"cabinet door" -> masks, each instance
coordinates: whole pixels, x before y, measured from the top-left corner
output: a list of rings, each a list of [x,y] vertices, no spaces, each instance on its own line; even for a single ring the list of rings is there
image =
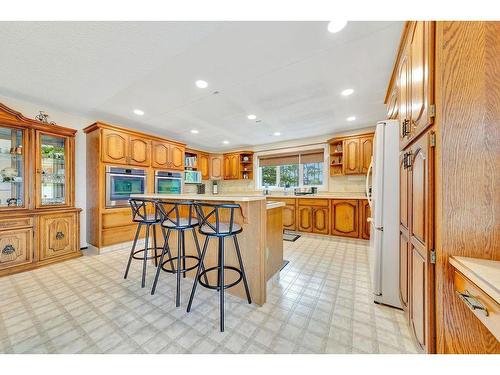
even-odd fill
[[[406,145],[408,138],[408,134],[405,133],[405,129],[409,129],[410,116],[409,101],[409,62],[408,55],[406,51],[404,51],[401,57],[401,62],[399,67],[398,76],[398,104],[399,108],[400,130],[400,146],[402,149],[405,143]]]
[[[359,213],[360,221],[360,238],[365,239],[370,239],[370,235],[371,227],[370,222],[368,222],[368,220],[371,216],[371,210],[369,204],[367,200],[359,200],[359,207],[360,215]]]
[[[284,229],[291,230],[296,230],[296,210],[295,205],[288,205],[288,204],[283,207],[283,225]]]
[[[55,214],[43,215],[39,217],[39,254],[40,260],[49,259],[69,254],[78,252],[79,250],[78,228],[79,222],[78,217],[78,213],[66,213],[62,214]]]
[[[210,155],[210,175],[211,179],[222,179],[223,177],[223,157],[219,155],[215,156]]]
[[[231,178],[234,179],[239,179],[239,155],[237,154],[233,154],[231,157]]]
[[[409,229],[408,213],[409,207],[408,197],[409,191],[409,177],[408,170],[405,166],[404,161],[405,156],[405,152],[402,151],[400,154],[400,174],[399,172],[400,180],[400,225],[404,230],[408,231]]]
[[[431,46],[433,22],[425,21],[416,21],[411,35],[409,51],[410,57],[410,96],[409,100],[410,106],[410,121],[411,125],[410,130],[411,131],[410,138],[416,137],[429,125],[433,123],[433,117],[430,116],[430,108],[431,100],[433,100],[431,78]]]
[[[298,209],[298,231],[307,232],[312,232],[313,227],[312,222],[313,221],[312,216],[312,207],[306,206],[299,206]]]
[[[408,307],[409,281],[408,275],[409,273],[409,249],[408,234],[405,230],[400,231],[399,258],[399,283],[400,299],[404,310],[407,311]]]
[[[32,184],[28,179],[32,175],[28,173],[29,152],[30,148],[28,145],[28,129],[24,129],[0,125],[0,142],[1,148],[6,149],[0,152],[0,170],[6,177],[0,176],[0,210],[3,209],[12,212],[17,209],[27,208],[31,201],[29,191]]]
[[[313,233],[328,234],[329,232],[329,207],[314,207],[312,212],[313,218],[312,216],[313,222]]]
[[[107,163],[122,164],[127,164],[128,150],[129,141],[128,140],[128,135],[117,131],[106,129],[102,129],[102,161]]]
[[[397,119],[398,117],[399,110],[398,105],[398,91],[396,86],[395,86],[392,91],[389,97],[387,105],[387,118],[390,119]]]
[[[332,222],[332,229],[331,234],[334,235],[359,238],[359,219],[358,200],[332,200],[331,214]]]
[[[44,207],[67,206],[71,204],[71,198],[72,194],[71,187],[72,183],[73,153],[73,143],[69,137],[42,132],[36,132],[36,145],[37,149],[36,164],[36,208]]]
[[[173,144],[170,145],[171,165],[170,169],[184,170],[184,151],[185,151],[183,147]]]
[[[129,136],[129,152],[130,152],[128,164],[132,165],[141,166],[150,166],[150,141],[140,137],[134,136]]]
[[[199,169],[201,173],[202,179],[203,180],[207,180],[210,178],[209,165],[209,158],[208,154],[198,154],[199,162]]]
[[[167,169],[170,165],[171,161],[170,160],[170,145],[164,142],[152,141],[152,167],[157,168],[162,168]]]
[[[33,232],[32,228],[25,228],[23,229],[5,231],[0,231],[0,269],[5,269],[10,267],[17,266],[24,264],[31,263],[33,259]]]
[[[427,132],[421,136],[412,147],[410,160],[411,164],[409,171],[409,222],[409,245],[411,257],[410,264],[410,322],[420,348],[425,352],[433,352],[434,348],[434,310],[434,267],[429,256],[433,246],[433,236],[431,223],[433,207],[432,196],[430,190],[433,185],[433,172],[431,168],[433,164],[433,150],[430,146],[429,138],[432,132]]]
[[[366,174],[370,165],[372,157],[373,151],[373,136],[368,136],[370,137],[361,137],[360,140],[360,170],[362,174]]]
[[[344,141],[344,154],[343,156],[344,174],[360,174],[360,141],[358,137],[353,139],[348,139]]]
[[[228,155],[224,155],[224,172],[223,170],[224,175],[224,179],[228,180],[231,179],[231,171],[230,156]]]

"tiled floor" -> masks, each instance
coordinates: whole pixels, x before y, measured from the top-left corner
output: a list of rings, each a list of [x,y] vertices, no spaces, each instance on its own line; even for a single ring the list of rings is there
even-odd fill
[[[87,256],[28,272],[0,278],[0,353],[414,353],[416,349],[412,341],[402,312],[374,304],[371,295],[366,241],[303,236],[295,242],[285,242],[285,257],[291,261],[269,288],[268,302],[261,308],[228,295],[226,301],[226,332],[220,333],[218,329],[218,300],[214,292],[199,287],[191,314],[184,311],[192,280],[183,281],[183,302],[180,308],[175,308],[174,299],[175,286],[174,275],[162,274],[155,297],[149,294],[153,267],[150,268],[147,288],[140,289],[140,263],[134,262],[128,280],[122,279],[128,253],[120,250],[97,256]]]

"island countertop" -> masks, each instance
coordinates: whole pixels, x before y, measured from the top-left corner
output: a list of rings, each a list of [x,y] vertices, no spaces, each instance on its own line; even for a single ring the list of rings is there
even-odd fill
[[[174,200],[201,201],[223,201],[244,202],[248,202],[264,200],[267,198],[263,195],[250,195],[252,194],[247,195],[239,194],[240,195],[222,194],[157,194],[133,194],[130,198],[136,198],[155,199],[166,200],[170,199]]]

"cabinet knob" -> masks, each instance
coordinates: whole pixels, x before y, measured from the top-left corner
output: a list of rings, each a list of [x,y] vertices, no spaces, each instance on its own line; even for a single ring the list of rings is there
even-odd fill
[[[65,237],[64,233],[59,231],[60,232],[57,232],[55,237],[56,237],[57,240],[60,240],[64,238]]]
[[[9,244],[2,249],[2,254],[9,255],[15,252],[16,250],[13,245]]]

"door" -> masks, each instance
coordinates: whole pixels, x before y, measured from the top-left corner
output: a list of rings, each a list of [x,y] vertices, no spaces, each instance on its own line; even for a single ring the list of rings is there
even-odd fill
[[[433,22],[425,21],[416,21],[410,41],[410,70],[409,74],[410,78],[410,120],[411,125],[410,129],[411,133],[409,137],[413,138],[419,135],[429,125],[433,123],[433,117],[430,116],[430,105],[433,99],[431,79],[431,45],[433,39],[431,35],[433,32]]]
[[[312,211],[313,227],[313,233],[328,234],[329,232],[329,207],[314,207]]]
[[[47,207],[66,206],[70,205],[71,193],[70,189],[73,163],[70,157],[72,144],[69,137],[36,131],[36,146],[37,150],[36,161],[36,208]]]
[[[295,204],[286,204],[283,208],[283,225],[284,229],[296,231],[296,211]]]
[[[373,136],[368,136],[370,137],[361,137],[360,140],[360,150],[361,154],[360,159],[360,167],[361,173],[366,174],[368,171],[370,165],[373,152]]]
[[[344,152],[343,156],[344,174],[348,175],[349,174],[360,174],[360,140],[358,137],[353,139],[348,139],[344,141],[344,146],[343,148]],[[368,164],[367,168],[369,166],[369,162]]]
[[[131,135],[129,138],[129,152],[130,152],[128,164],[138,166],[150,166],[150,141],[143,138]]]
[[[312,232],[313,226],[312,221],[313,223],[312,214],[312,207],[308,206],[299,206],[298,209],[298,231],[307,232]]]
[[[409,295],[410,307],[409,313],[411,325],[420,348],[425,352],[434,352],[434,303],[434,266],[431,262],[431,252],[433,245],[433,232],[431,232],[433,206],[431,190],[433,183],[433,172],[431,168],[433,164],[433,150],[430,146],[430,138],[432,133],[429,131],[421,136],[411,148],[411,153],[408,157],[409,163],[409,232],[410,266],[410,291]]]
[[[216,156],[210,156],[210,175],[211,179],[222,179],[223,177],[223,160],[222,156],[218,155]]]
[[[360,238],[365,239],[370,239],[371,224],[368,220],[371,216],[371,212],[368,200],[359,200],[359,206],[360,214],[359,216],[361,220],[359,225],[360,229]]]
[[[209,158],[208,154],[199,154],[199,169],[201,173],[202,180],[207,180],[210,178],[209,167]]]
[[[157,168],[161,168],[168,169],[170,162],[170,148],[168,143],[153,141],[152,144],[152,167]]]
[[[77,232],[79,223],[78,222],[78,213],[70,212],[72,213],[43,215],[39,217],[39,254],[40,260],[49,259],[77,252],[79,249]]]
[[[178,145],[172,144],[170,146],[171,164],[170,169],[183,170],[184,170],[184,148]]]
[[[399,95],[398,102],[399,109],[400,129],[400,147],[402,148],[406,142],[408,138],[409,131],[406,129],[409,129],[410,114],[409,103],[408,94],[409,96],[409,67],[408,56],[406,51],[404,51],[401,58],[401,63],[399,68],[398,79],[399,90],[398,91]]]
[[[332,226],[331,234],[334,235],[352,237],[356,238],[359,237],[359,219],[358,200],[332,200],[331,214]]]
[[[33,236],[33,228],[25,228],[23,229],[17,229],[5,231],[0,231],[0,269],[5,269],[11,267],[33,262],[33,246],[32,242]]]
[[[128,135],[123,133],[112,130],[106,129],[102,129],[102,161],[107,163],[122,164],[128,164],[127,156],[128,158]]]

